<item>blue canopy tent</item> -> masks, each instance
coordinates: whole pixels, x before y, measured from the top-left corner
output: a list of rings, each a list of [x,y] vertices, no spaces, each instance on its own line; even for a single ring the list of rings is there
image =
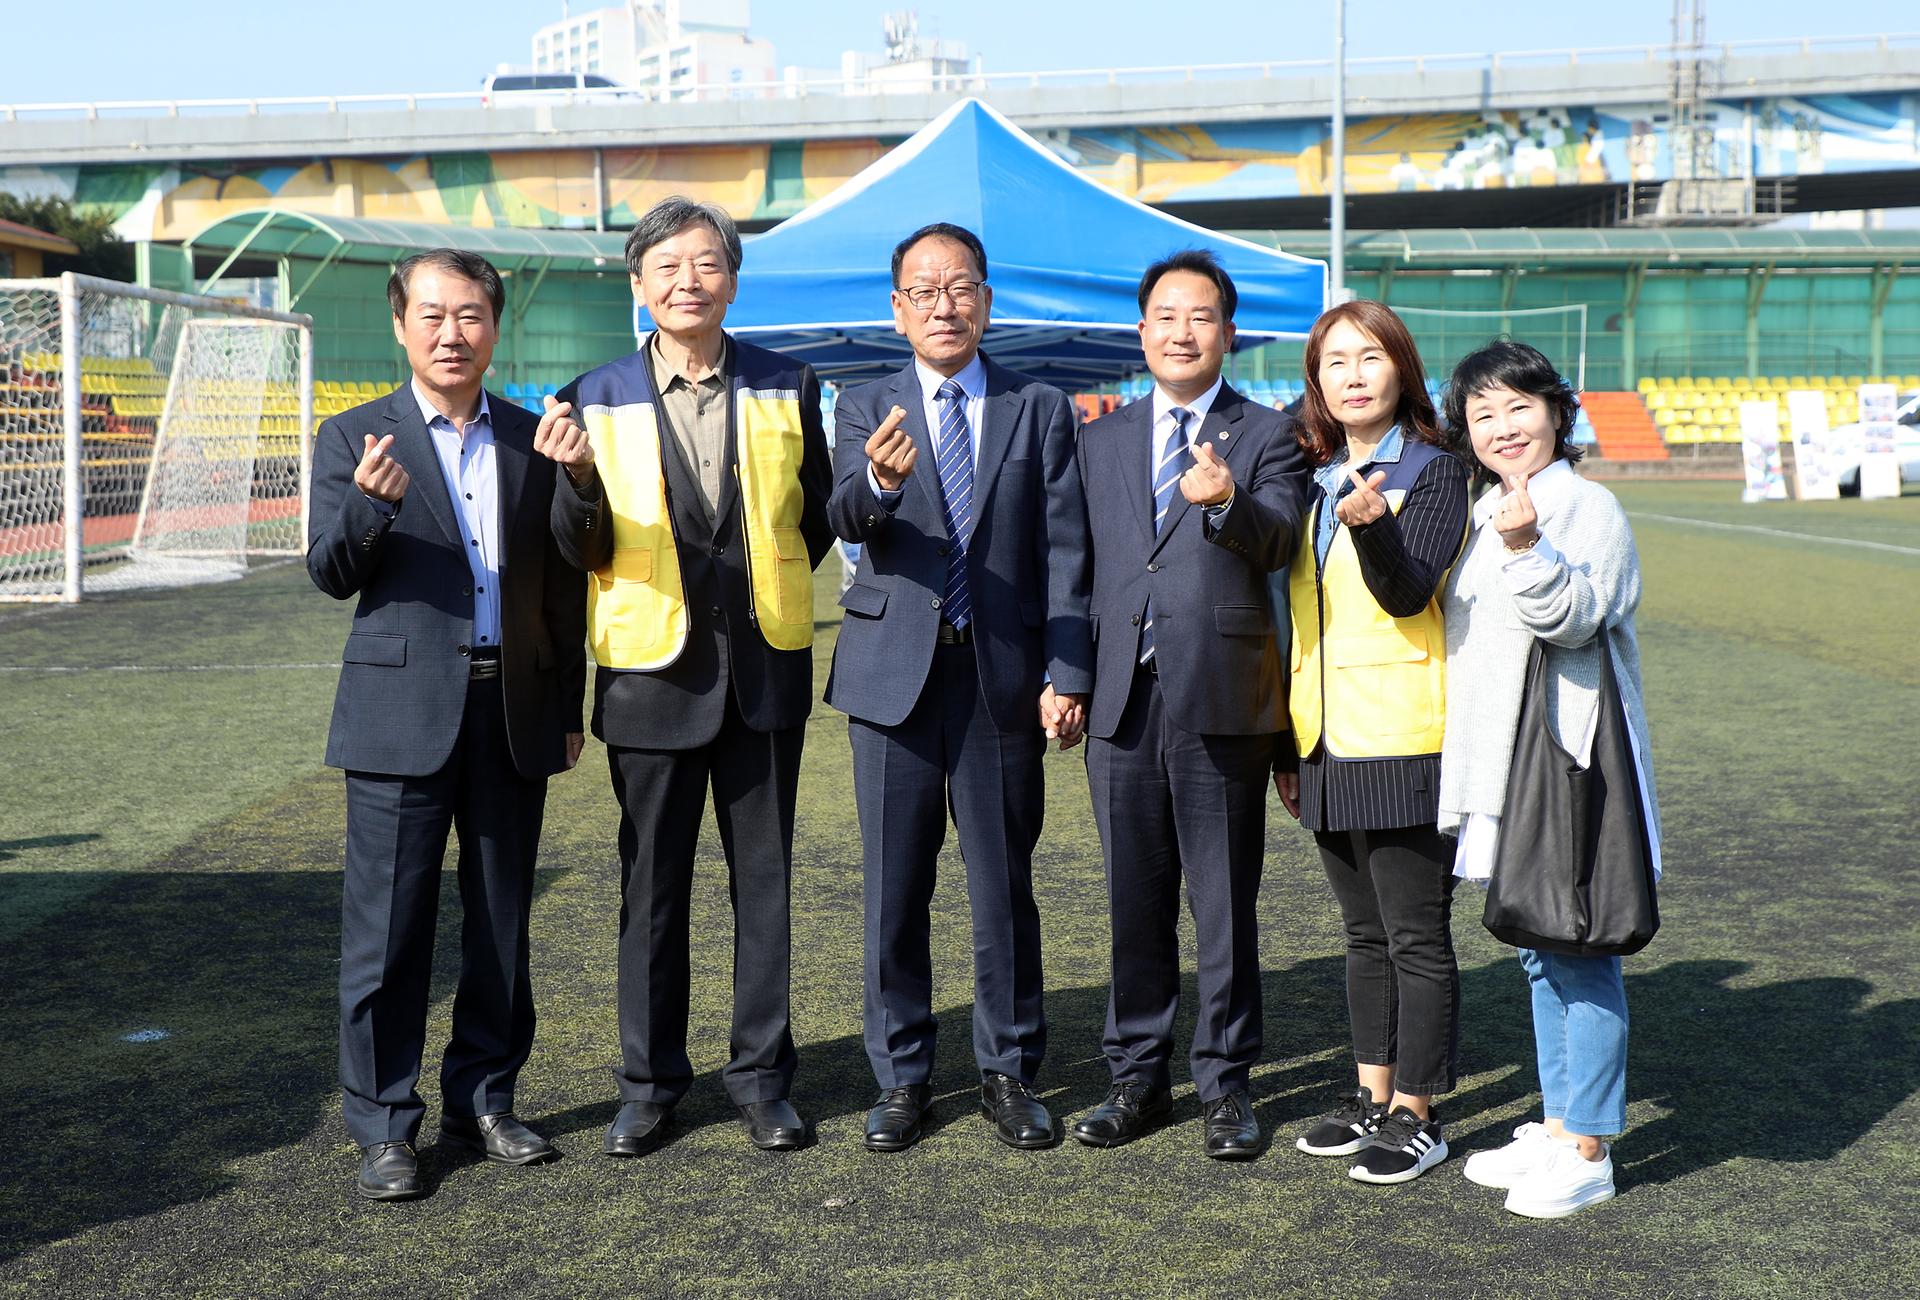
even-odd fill
[[[1136,293],[1139,276],[1149,262],[1180,248],[1212,249],[1236,282],[1238,343],[1244,346],[1305,335],[1324,306],[1327,274],[1324,263],[1274,251],[1167,216],[1085,178],[990,107],[964,99],[838,190],[746,245],[738,298],[728,314],[727,330],[811,362],[823,377],[846,383],[897,371],[912,353],[894,327],[889,304],[891,251],[901,237],[929,221],[949,220],[978,233],[987,250],[993,322],[983,346],[1001,363],[1070,388],[1122,378],[1141,369]]]

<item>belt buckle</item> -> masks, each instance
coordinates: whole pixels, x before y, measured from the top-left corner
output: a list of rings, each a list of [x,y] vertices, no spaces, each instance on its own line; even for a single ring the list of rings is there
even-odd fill
[[[486,680],[498,677],[500,673],[500,661],[497,657],[486,659],[475,659],[470,661],[470,680]]]

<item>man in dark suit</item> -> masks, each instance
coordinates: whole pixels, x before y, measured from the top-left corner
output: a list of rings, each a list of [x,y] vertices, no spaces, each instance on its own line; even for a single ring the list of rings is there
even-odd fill
[[[936,1025],[930,1002],[929,905],[950,806],[967,874],[974,946],[974,1050],[982,1078],[981,1106],[1002,1141],[1019,1149],[1047,1146],[1056,1139],[1051,1117],[1032,1089],[1046,1046],[1039,924],[1030,875],[1045,806],[1041,763],[1048,733],[1075,740],[1092,678],[1085,569],[1086,509],[1074,457],[1075,422],[1069,400],[1060,391],[997,365],[977,350],[992,307],[985,252],[972,232],[942,222],[913,232],[893,252],[895,328],[910,340],[916,358],[897,374],[846,392],[836,406],[836,482],[828,513],[839,536],[863,547],[857,577],[840,598],[845,611],[826,699],[848,715],[863,845],[865,916],[865,1046],[883,1094],[867,1118],[867,1147],[892,1152],[917,1142],[930,1101]]]
[[[709,789],[728,865],[735,918],[731,1058],[721,1076],[754,1145],[771,1151],[802,1146],[807,1129],[788,1098],[797,1061],[789,1016],[791,840],[805,722],[813,702],[813,569],[833,544],[824,509],[830,477],[817,380],[810,366],[728,336],[722,324],[738,285],[742,241],[725,210],[675,197],[643,215],[626,244],[631,285],[656,327],[637,352],[579,377],[550,405],[541,427],[557,435],[585,426],[585,436],[563,457],[579,486],[556,499],[555,531],[569,560],[589,573],[589,639],[596,661],[593,731],[606,742],[621,819],[622,898],[618,965],[621,1106],[604,1140],[607,1155],[640,1156],[658,1145],[672,1109],[689,1088],[690,904],[694,857]]]
[[[308,568],[317,586],[337,599],[358,598],[333,712],[326,762],[346,770],[347,822],[342,930],[340,1060],[346,1122],[363,1155],[357,1190],[372,1199],[401,1199],[421,1194],[414,1144],[425,1108],[418,1092],[443,854],[450,827],[457,828],[463,917],[461,970],[441,1072],[442,1136],[516,1166],[549,1159],[553,1148],[512,1115],[515,1077],[529,1055],[536,1020],[529,976],[529,908],[548,776],[573,766],[582,743],[584,589],[551,537],[556,464],[536,451],[534,416],[482,389],[505,297],[499,275],[479,255],[441,248],[405,259],[388,282],[395,334],[405,349],[414,378],[395,393],[327,420],[314,450]]]
[[[1112,982],[1104,1045],[1113,1083],[1104,1102],[1073,1125],[1074,1137],[1092,1146],[1115,1146],[1140,1136],[1170,1114],[1172,1034],[1180,987],[1175,923],[1183,875],[1196,922],[1199,1003],[1190,1061],[1204,1117],[1204,1150],[1215,1159],[1251,1159],[1264,1145],[1248,1092],[1248,1072],[1260,1053],[1262,1009],[1254,907],[1262,865],[1266,787],[1285,713],[1282,675],[1265,576],[1287,564],[1299,524],[1307,469],[1287,416],[1244,399],[1220,378],[1238,295],[1212,254],[1190,249],[1149,267],[1139,286],[1141,344],[1156,386],[1151,394],[1087,426],[1079,442],[1079,462],[1092,511],[1092,597],[1097,670],[1088,720],[1088,774],[1110,887]]]

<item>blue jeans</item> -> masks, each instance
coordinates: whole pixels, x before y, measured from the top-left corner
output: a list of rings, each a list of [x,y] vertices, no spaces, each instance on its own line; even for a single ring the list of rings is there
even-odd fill
[[[1628,1013],[1619,957],[1577,957],[1521,948],[1517,952],[1530,981],[1538,1069],[1545,1116],[1560,1119],[1569,1132],[1586,1136],[1609,1136],[1625,1131]]]

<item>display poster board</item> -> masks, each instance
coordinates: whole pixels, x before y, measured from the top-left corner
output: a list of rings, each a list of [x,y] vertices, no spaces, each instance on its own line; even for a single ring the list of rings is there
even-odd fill
[[[1771,401],[1747,401],[1740,404],[1740,413],[1746,486],[1742,501],[1785,500],[1787,493],[1779,447],[1780,430],[1777,406]]]
[[[1864,384],[1859,387],[1859,414],[1862,442],[1859,478],[1861,499],[1899,497],[1901,489],[1899,461],[1896,442],[1898,427],[1895,421],[1898,405],[1898,391],[1892,384]]]
[[[1795,497],[1804,500],[1835,499],[1839,496],[1838,477],[1834,465],[1834,450],[1829,439],[1830,429],[1825,393],[1811,390],[1792,390],[1787,395],[1789,427],[1795,453],[1794,462]]]

